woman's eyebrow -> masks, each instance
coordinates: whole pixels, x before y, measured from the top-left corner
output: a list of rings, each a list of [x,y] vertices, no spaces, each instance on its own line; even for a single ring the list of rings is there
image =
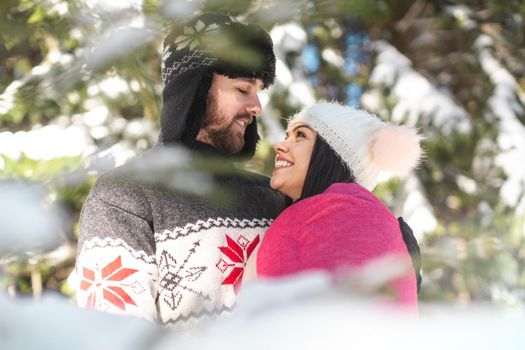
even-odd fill
[[[302,127],[304,127],[312,131],[314,131],[311,127],[305,124],[299,124],[301,125],[294,126],[291,131],[293,132]],[[289,131],[285,132],[288,133],[288,132]]]

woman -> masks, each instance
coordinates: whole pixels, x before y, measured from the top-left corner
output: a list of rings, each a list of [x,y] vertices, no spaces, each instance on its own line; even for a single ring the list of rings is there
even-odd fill
[[[392,254],[411,259],[406,246],[417,246],[408,226],[402,221],[398,221],[385,205],[370,192],[375,187],[379,173],[384,170],[406,175],[416,165],[420,155],[420,138],[414,129],[386,124],[375,116],[364,111],[332,103],[320,103],[303,110],[290,120],[285,140],[275,145],[276,154],[275,169],[270,182],[271,187],[290,197],[294,203],[281,213],[267,231],[257,254],[257,272],[259,276],[273,277],[284,276],[308,270],[323,270],[332,272],[345,267],[357,267],[378,258]],[[404,276],[393,281],[390,286],[396,292],[399,303],[417,305],[418,269],[417,273],[410,271]],[[404,225],[405,237],[399,227]]]

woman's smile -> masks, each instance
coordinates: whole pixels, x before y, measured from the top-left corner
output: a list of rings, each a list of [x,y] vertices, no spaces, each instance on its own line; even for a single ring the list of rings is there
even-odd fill
[[[289,160],[280,156],[277,156],[275,162],[275,167],[274,171],[275,171],[282,168],[287,168],[292,166],[295,164]]]

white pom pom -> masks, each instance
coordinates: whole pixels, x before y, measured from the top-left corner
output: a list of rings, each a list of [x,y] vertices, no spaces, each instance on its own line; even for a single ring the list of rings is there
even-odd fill
[[[382,170],[390,171],[402,176],[406,175],[417,165],[421,155],[421,150],[420,146],[421,136],[417,134],[415,129],[402,126],[387,126],[379,130],[373,137],[371,150],[372,160],[376,166]]]

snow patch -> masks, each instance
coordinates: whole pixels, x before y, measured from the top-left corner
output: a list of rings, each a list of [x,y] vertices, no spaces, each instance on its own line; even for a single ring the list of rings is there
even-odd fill
[[[386,97],[396,102],[391,117],[394,122],[407,124],[411,126],[421,125],[425,127],[438,127],[446,137],[453,132],[467,133],[471,131],[472,126],[467,112],[453,100],[449,94],[437,88],[422,75],[413,69],[410,60],[387,42],[380,41],[375,43],[375,49],[378,54],[375,66],[371,73],[369,81],[372,89],[364,93],[362,101],[365,108],[378,114],[385,111],[377,110],[377,97],[369,96],[375,90],[391,89],[391,95]],[[367,105],[368,101],[372,104]]]

